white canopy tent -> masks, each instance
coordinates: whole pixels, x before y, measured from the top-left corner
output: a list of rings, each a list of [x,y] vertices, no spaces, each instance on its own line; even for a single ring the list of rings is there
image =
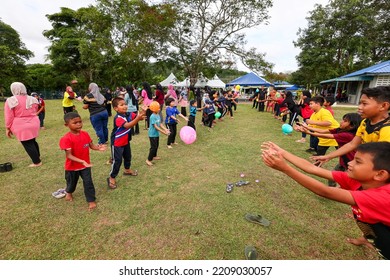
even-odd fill
[[[180,82],[178,80],[176,77],[172,72],[166,79],[161,82],[160,81],[161,86],[166,87],[170,84],[177,86],[175,85]]]
[[[182,81],[175,84],[172,84],[176,87],[190,87],[190,77],[188,77]]]
[[[211,87],[212,88],[225,88],[226,86],[226,85],[222,80],[221,81],[217,75],[214,75],[213,79],[207,81],[207,86]]]
[[[207,79],[209,78],[203,76],[203,73],[199,73],[198,78],[194,86],[196,88],[203,88],[207,86],[211,88],[225,88],[226,84],[221,80],[219,78],[217,75],[214,75],[213,79]],[[161,82],[160,81],[161,86],[167,87],[170,83],[171,84],[175,87],[190,87],[191,83],[190,81],[190,77],[188,77],[182,81],[179,81],[173,73],[171,73],[166,79]]]

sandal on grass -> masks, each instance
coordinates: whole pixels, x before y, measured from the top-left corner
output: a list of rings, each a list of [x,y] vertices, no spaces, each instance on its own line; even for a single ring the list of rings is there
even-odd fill
[[[241,186],[249,184],[249,181],[244,181],[242,180],[235,183],[235,185],[239,187],[241,187]]]
[[[137,176],[138,175],[138,171],[136,170],[132,170],[129,172],[125,172],[127,171],[123,172],[123,175],[128,176]]]
[[[245,216],[245,219],[250,222],[258,224],[266,227],[270,225],[270,221],[266,219],[260,215],[251,214],[247,213]]]
[[[107,184],[109,189],[116,189],[117,187],[117,185],[110,182],[110,178],[107,178]]]
[[[226,191],[227,193],[231,193],[233,191],[233,187],[234,187],[233,183],[228,183],[226,186]]]
[[[246,259],[249,260],[256,260],[257,258],[257,252],[255,248],[256,247],[250,246],[246,246],[244,251]]]
[[[58,190],[52,193],[52,196],[58,199],[65,197],[66,195],[65,189],[58,189]]]

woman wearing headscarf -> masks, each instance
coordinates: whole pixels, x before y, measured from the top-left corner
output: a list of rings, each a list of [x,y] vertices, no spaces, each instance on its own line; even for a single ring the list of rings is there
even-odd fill
[[[149,123],[151,114],[152,114],[151,109],[150,111],[149,106],[154,99],[153,93],[149,83],[145,82],[141,85],[143,85],[143,89],[142,90],[141,95],[143,102],[143,104],[146,108],[147,106],[146,115],[146,129],[150,128],[149,127]]]
[[[175,92],[174,88],[172,84],[169,84],[168,87],[167,95],[166,93],[164,99],[167,100],[169,98],[173,98],[174,100],[174,107],[177,107],[178,103],[178,97],[176,91]]]
[[[64,114],[74,111],[74,105],[73,100],[75,99],[79,101],[81,101],[81,97],[77,97],[77,95],[73,90],[71,86],[67,86],[63,96],[62,107],[63,105]]]
[[[36,137],[38,136],[40,127],[40,122],[37,115],[38,107],[38,100],[35,98],[27,95],[26,87],[21,82],[15,82],[11,84],[11,91],[13,96],[7,99],[4,106],[4,111],[6,132],[6,136],[10,138],[14,135],[22,144],[33,163],[28,166],[31,167],[37,167],[42,165],[40,157],[40,152],[38,143],[36,141]]]
[[[98,144],[100,145],[107,144],[108,140],[108,113],[106,109],[105,98],[100,92],[99,86],[95,83],[90,83],[88,88],[89,92],[83,99],[83,109],[88,109],[90,114],[90,120],[98,138]]]

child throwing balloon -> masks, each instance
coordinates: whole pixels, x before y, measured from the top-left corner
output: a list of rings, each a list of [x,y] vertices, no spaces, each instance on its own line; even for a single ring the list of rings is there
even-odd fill
[[[166,135],[170,135],[170,131],[165,127],[161,123],[161,119],[159,114],[160,110],[160,105],[157,101],[153,101],[149,106],[149,108],[152,112],[151,116],[150,117],[150,124],[148,132],[148,134],[150,142],[150,148],[148,157],[146,161],[147,166],[151,166],[153,165],[152,161],[155,160],[160,160],[161,158],[157,156],[157,153],[159,145],[159,138],[160,132]]]
[[[188,118],[183,115],[179,112],[175,106],[175,100],[172,98],[168,98],[166,101],[166,107],[167,105],[166,112],[166,118],[165,122],[170,132],[169,137],[168,135],[167,146],[168,148],[172,148],[171,144],[179,144],[175,142],[175,140],[177,132],[177,124],[179,120],[177,116],[181,117],[188,122]]]

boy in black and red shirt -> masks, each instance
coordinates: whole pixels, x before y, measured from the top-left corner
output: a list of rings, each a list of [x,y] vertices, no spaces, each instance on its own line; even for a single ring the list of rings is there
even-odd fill
[[[145,119],[145,111],[141,110],[138,114],[127,114],[127,105],[124,99],[120,97],[117,97],[112,100],[112,104],[113,108],[117,113],[113,121],[114,127],[111,136],[111,146],[112,158],[113,160],[110,175],[107,179],[107,184],[110,189],[114,189],[117,187],[115,179],[119,172],[121,164],[123,159],[125,171],[124,171],[123,175],[137,176],[139,172],[130,169],[131,163],[131,147],[130,149],[131,131],[132,127],[136,125],[139,121]]]
[[[64,150],[66,154],[65,168],[66,192],[65,200],[69,201],[73,201],[73,192],[75,191],[79,177],[83,178],[84,193],[89,206],[89,210],[96,208],[96,203],[95,190],[91,174],[91,166],[89,153],[89,149],[102,151],[106,151],[106,146],[100,146],[93,144],[92,139],[86,131],[81,130],[83,125],[80,115],[74,112],[71,112],[64,115],[65,126],[66,126],[71,130],[61,138],[59,143],[61,150]]]

